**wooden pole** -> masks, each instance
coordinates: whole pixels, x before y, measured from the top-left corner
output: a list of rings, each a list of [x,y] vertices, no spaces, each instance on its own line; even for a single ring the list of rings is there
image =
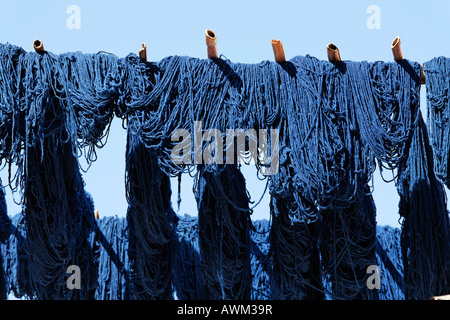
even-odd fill
[[[446,295],[438,296],[435,296],[431,297],[431,300],[450,300],[450,294]]]
[[[393,54],[394,60],[397,62],[402,61],[404,58],[401,47],[401,43],[400,38],[398,35],[393,41],[391,45],[391,49]],[[421,84],[426,84],[425,74],[423,68],[423,66],[421,66],[421,70],[420,74]]]
[[[425,75],[423,68],[421,68],[420,79],[421,77],[421,84],[426,84],[426,80]]]
[[[145,60],[143,61],[147,61],[147,49],[146,49],[147,47],[145,43],[142,44],[142,49],[139,50],[139,55],[140,59]]]
[[[392,52],[394,57],[394,60],[397,62],[403,60],[403,56],[402,52],[401,45],[400,37],[397,36],[394,40],[391,45]]]
[[[285,56],[284,49],[281,41],[272,39],[271,42],[274,55],[274,58],[277,63],[282,63],[286,61]]]
[[[216,36],[214,32],[208,29],[205,32],[205,37],[207,48],[207,52],[208,58],[212,59],[214,58],[218,58],[217,44],[217,40]]]
[[[33,46],[34,48],[37,53],[41,53],[45,52],[44,47],[42,41],[37,39],[33,42]]]
[[[339,50],[334,44],[331,43],[327,45],[327,52],[328,60],[333,63],[336,63],[341,61]]]

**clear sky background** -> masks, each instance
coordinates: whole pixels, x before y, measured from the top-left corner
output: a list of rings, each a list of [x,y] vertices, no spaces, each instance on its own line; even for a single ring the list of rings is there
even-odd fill
[[[121,57],[138,52],[144,41],[148,47],[148,60],[158,61],[167,56],[178,55],[206,58],[206,51],[204,35],[205,29],[212,29],[218,37],[218,52],[234,62],[258,63],[264,60],[274,60],[269,39],[282,40],[287,58],[308,54],[326,60],[326,45],[331,42],[338,46],[343,60],[392,61],[391,43],[396,36],[400,36],[405,58],[423,63],[437,56],[450,56],[450,43],[447,38],[450,27],[450,0],[414,1],[410,0],[382,1],[378,0],[328,1],[252,1],[245,0],[213,1],[109,1],[89,0],[54,1],[34,0],[8,1],[0,0],[0,43],[9,43],[23,47],[27,51],[33,51],[32,44],[35,39],[42,40],[46,50],[57,54],[65,52],[80,51],[87,53],[106,51]],[[122,129],[120,119],[114,119],[108,142],[104,148],[98,151],[98,159],[84,176],[87,191],[91,193],[101,216],[115,215],[125,216],[127,207],[124,183],[126,132]],[[378,224],[398,226],[398,197],[394,184],[382,182],[377,171],[374,181]],[[192,179],[183,175],[181,214],[197,215],[196,205],[192,192]],[[263,192],[266,182],[257,180],[255,167],[243,167],[252,200],[258,201]],[[254,219],[269,218],[268,193],[253,214]],[[10,216],[21,210],[12,200],[11,190],[7,189],[7,202]],[[425,91],[423,86],[421,93],[422,110],[426,116]],[[173,181],[173,206],[176,211],[177,185]],[[2,170],[0,177],[6,182],[6,171]],[[79,15],[72,11],[73,5],[79,10]]]

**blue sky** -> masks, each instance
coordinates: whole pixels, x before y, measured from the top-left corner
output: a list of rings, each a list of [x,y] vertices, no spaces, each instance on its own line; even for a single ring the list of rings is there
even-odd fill
[[[42,40],[46,50],[57,54],[72,51],[91,53],[106,51],[121,57],[137,52],[144,41],[148,46],[148,60],[157,61],[167,56],[178,55],[206,58],[204,34],[205,29],[212,29],[217,35],[219,52],[234,62],[255,63],[265,60],[274,60],[270,40],[277,39],[283,42],[287,59],[300,55],[310,54],[320,59],[326,59],[326,45],[331,42],[339,47],[343,60],[392,61],[391,44],[395,36],[400,36],[405,58],[423,63],[437,56],[449,56],[450,44],[445,38],[450,27],[450,0],[413,1],[409,0],[383,1],[378,0],[330,1],[175,1],[104,1],[92,0],[50,1],[32,0],[10,1],[0,0],[0,43],[11,43],[22,47],[27,51],[33,50],[32,44],[35,39]],[[86,188],[92,195],[101,215],[112,215],[125,216],[127,205],[125,197],[124,180],[126,135],[119,120],[115,119],[107,145],[98,152],[98,159],[84,176]],[[378,224],[398,226],[398,197],[393,183],[384,183],[376,172],[374,182]],[[187,175],[183,180],[181,213],[196,214],[196,205],[191,191],[192,181]],[[243,167],[252,200],[258,200],[266,184],[257,180],[254,167]],[[66,9],[73,4],[80,9],[80,29],[70,29],[66,24],[72,13]],[[269,218],[268,195],[254,211],[254,219]],[[373,13],[366,10],[373,4],[379,9],[379,29],[370,29],[367,24]],[[12,202],[11,191],[7,188],[7,202],[10,216],[18,212],[20,208]],[[426,115],[424,87],[422,89],[422,109]],[[176,183],[173,183],[174,206],[176,210]],[[5,181],[6,173],[2,171],[0,177]]]

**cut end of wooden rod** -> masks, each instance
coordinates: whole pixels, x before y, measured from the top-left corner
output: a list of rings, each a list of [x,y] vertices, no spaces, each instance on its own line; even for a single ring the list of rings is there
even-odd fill
[[[403,56],[402,52],[401,47],[400,37],[397,36],[392,43],[391,47],[394,58],[395,61],[399,61],[403,60]]]
[[[435,296],[431,297],[431,300],[450,300],[450,293],[449,295],[437,296]]]
[[[277,63],[282,63],[286,61],[285,56],[284,49],[281,41],[277,40],[271,39],[272,49],[273,47],[274,58]]]
[[[331,43],[327,45],[327,52],[328,60],[333,63],[340,62],[341,60],[339,50],[336,45],[335,45]]]
[[[214,32],[208,29],[205,32],[205,39],[206,41],[208,58],[218,58],[217,43],[217,38]]]
[[[99,212],[97,208],[94,213],[95,219],[99,219]]]
[[[36,52],[41,53],[43,53],[45,51],[44,48],[42,41],[37,39],[33,42],[33,46]]]
[[[426,84],[425,72],[424,71],[422,67],[421,69],[420,75],[421,83],[422,84]]]
[[[140,59],[145,60],[143,61],[147,61],[147,51],[146,49],[147,47],[145,43],[142,44],[142,49],[139,50],[139,55]]]

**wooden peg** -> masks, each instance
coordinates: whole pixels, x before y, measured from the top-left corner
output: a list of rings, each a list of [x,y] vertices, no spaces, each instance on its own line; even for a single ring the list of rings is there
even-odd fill
[[[99,219],[99,212],[97,208],[94,213],[95,219]]]
[[[275,61],[278,63],[282,63],[286,61],[285,56],[284,49],[281,41],[272,39],[271,42],[273,50],[274,56]]]
[[[143,61],[147,61],[147,47],[145,43],[142,44],[142,49],[139,50],[139,55],[140,59],[145,60]]]
[[[33,46],[34,48],[37,53],[41,53],[45,52],[44,47],[42,41],[37,39],[33,42]]]
[[[207,52],[208,58],[212,59],[214,58],[218,58],[217,44],[217,40],[216,36],[214,32],[208,29],[205,32],[205,36],[207,48]]]
[[[397,36],[392,43],[391,47],[394,59],[396,62],[403,60],[403,54],[402,54],[400,38],[401,37]]]
[[[327,45],[327,52],[328,60],[333,63],[336,63],[341,61],[341,59],[338,47],[335,45],[331,43]]]

